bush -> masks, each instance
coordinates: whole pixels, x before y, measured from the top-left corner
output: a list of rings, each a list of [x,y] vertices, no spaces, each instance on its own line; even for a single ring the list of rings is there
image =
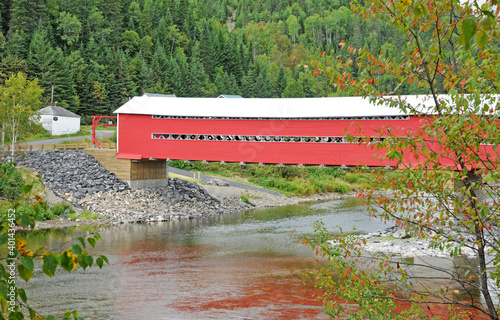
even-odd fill
[[[79,214],[73,213],[68,214],[67,217],[71,219],[72,220],[80,219],[83,220],[90,220],[88,219],[96,220],[101,218],[101,216],[99,214],[90,212],[85,210]]]
[[[24,181],[19,171],[15,168],[15,164],[12,162],[0,164],[0,196],[7,199],[12,200],[19,198],[22,194],[23,190],[22,189],[24,185]]]
[[[52,219],[62,214],[67,210],[70,210],[71,213],[75,213],[71,205],[72,204],[64,203],[56,204],[50,208],[46,202],[39,202],[35,204],[31,203],[28,203],[20,207],[16,210],[18,213],[28,215],[36,221],[43,221]],[[7,210],[2,210],[2,213],[5,214]]]
[[[246,203],[251,205],[253,203],[251,203],[248,195],[246,194],[242,194],[240,197],[241,200]]]
[[[92,119],[90,115],[85,115],[81,116],[81,125],[92,125]]]
[[[73,209],[72,205],[68,203],[57,203],[59,204],[55,204],[51,209],[53,213],[53,214],[58,216],[62,214],[67,210],[69,210],[70,213],[74,213],[75,212]]]
[[[186,170],[193,170],[197,169],[196,163],[189,162],[185,162],[182,160],[171,160],[173,161],[169,161],[169,165],[176,168]]]
[[[349,192],[351,188],[347,185],[343,183],[340,182],[336,187],[335,192],[343,194],[345,194]]]
[[[33,204],[29,204],[29,203],[16,209],[16,213],[20,214],[27,215],[37,221],[42,221],[49,220],[53,218],[54,218],[54,213],[50,210],[45,202],[40,202],[42,203]]]

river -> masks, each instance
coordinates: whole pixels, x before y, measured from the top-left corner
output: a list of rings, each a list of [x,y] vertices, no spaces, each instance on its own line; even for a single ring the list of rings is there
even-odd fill
[[[314,222],[321,219],[333,230],[337,225],[346,230],[356,228],[360,232],[371,232],[386,227],[383,223],[369,218],[356,199],[346,199],[326,202],[257,210],[240,214],[202,219],[150,224],[133,224],[108,227],[99,229],[102,238],[91,254],[105,254],[111,262],[101,270],[96,267],[69,273],[60,268],[52,279],[40,273],[41,264],[36,265],[35,277],[28,283],[30,304],[44,315],[59,314],[63,311],[79,310],[79,314],[88,319],[328,319],[316,298],[317,292],[302,274],[308,270],[318,266],[310,249],[298,243],[292,232],[296,234],[312,233]],[[92,230],[84,228],[71,228],[55,230],[43,230],[33,233],[28,237],[31,248],[42,246],[53,249],[70,247],[76,237]]]

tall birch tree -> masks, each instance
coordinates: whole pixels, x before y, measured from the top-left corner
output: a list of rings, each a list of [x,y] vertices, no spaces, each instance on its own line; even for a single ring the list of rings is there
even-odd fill
[[[41,96],[44,90],[39,87],[36,79],[31,81],[27,80],[26,75],[22,73],[10,76],[0,88],[0,120],[7,133],[10,137],[12,145],[11,150],[12,157],[14,155],[15,145],[20,134],[29,129],[32,125],[38,121],[39,117],[35,112],[41,107]]]

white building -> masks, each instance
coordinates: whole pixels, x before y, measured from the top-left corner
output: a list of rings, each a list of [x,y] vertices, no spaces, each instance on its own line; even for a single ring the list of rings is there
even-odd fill
[[[55,106],[48,106],[44,108],[39,110],[40,118],[42,125],[47,131],[53,135],[57,135],[70,134],[75,133],[80,131],[80,116],[61,107]]]

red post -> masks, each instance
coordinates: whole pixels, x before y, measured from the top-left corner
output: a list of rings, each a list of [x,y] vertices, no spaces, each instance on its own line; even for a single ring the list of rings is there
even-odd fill
[[[96,133],[95,130],[98,124],[102,118],[106,118],[115,119],[118,117],[116,116],[100,116],[92,115],[92,140],[93,148],[97,147],[96,146],[96,144],[99,149],[103,149],[101,145],[96,138],[95,133]],[[117,124],[103,124],[104,127],[111,126],[117,126]]]

